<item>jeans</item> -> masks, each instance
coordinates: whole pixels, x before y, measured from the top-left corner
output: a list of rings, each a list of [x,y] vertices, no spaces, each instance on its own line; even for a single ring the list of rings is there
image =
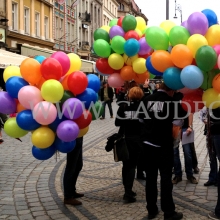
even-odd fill
[[[141,142],[139,138],[128,138],[126,137],[125,139],[127,147],[129,154],[129,159],[125,161],[123,161],[122,174],[122,178],[125,191],[125,193],[131,194],[132,189],[135,176],[135,171],[138,161],[139,156],[141,149]]]
[[[105,118],[105,109],[107,103],[109,109],[110,115],[111,116],[113,116],[113,112],[111,104],[111,100],[106,100],[108,101],[103,101],[102,106],[103,104],[103,112],[102,117]]]
[[[64,175],[63,181],[64,191],[64,198],[67,199],[73,198],[76,191],[76,182],[79,174],[83,166],[82,149],[83,142],[83,138],[82,137],[76,139],[76,145],[75,147],[71,152],[67,153],[67,161],[65,170]]]
[[[164,213],[164,217],[167,218],[171,217],[174,214],[175,208],[172,195],[173,184],[172,183],[172,172],[174,157],[173,152],[173,148],[172,144],[161,147],[155,147],[147,144],[143,144],[143,152],[145,159],[146,185],[146,200],[147,204],[146,208],[147,208],[149,214],[153,214],[157,213],[158,209],[157,204],[157,199],[158,193],[157,184],[158,170],[160,171],[161,181],[161,208]]]
[[[215,149],[218,160],[220,163],[220,135],[212,135],[211,137],[211,141],[212,145],[214,148]],[[215,213],[217,217],[220,217],[220,170],[218,170],[217,185],[218,183],[218,191],[217,204],[215,208]]]

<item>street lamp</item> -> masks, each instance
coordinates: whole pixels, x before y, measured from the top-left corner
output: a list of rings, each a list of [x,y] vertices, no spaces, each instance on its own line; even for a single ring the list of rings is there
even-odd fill
[[[176,10],[177,11],[180,13],[181,21],[182,24],[182,9],[181,5],[176,3],[176,0],[175,1],[175,14],[174,18],[177,19],[178,18],[176,14]]]

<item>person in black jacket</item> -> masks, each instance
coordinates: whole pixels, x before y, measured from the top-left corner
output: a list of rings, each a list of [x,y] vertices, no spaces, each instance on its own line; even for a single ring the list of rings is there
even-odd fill
[[[117,116],[115,121],[115,125],[120,127],[120,131],[122,130],[125,136],[125,140],[127,147],[129,155],[129,160],[123,161],[122,176],[125,193],[123,199],[129,202],[136,202],[136,193],[132,191],[133,184],[135,176],[135,171],[141,149],[141,142],[140,138],[141,132],[141,123],[139,122],[138,115],[137,111],[139,107],[140,101],[144,95],[142,89],[139,87],[134,87],[129,90],[127,103],[121,104],[117,112]]]
[[[103,82],[103,86],[100,91],[100,95],[101,101],[103,101],[103,103],[102,103],[104,108],[103,111],[102,117],[100,118],[101,120],[105,119],[105,107],[107,103],[109,110],[111,118],[113,118],[113,112],[111,104],[113,102],[113,98],[114,94],[112,87],[109,87],[107,83],[105,82]]]
[[[155,93],[146,97],[144,100],[144,106],[146,110],[139,114],[140,119],[144,124],[144,132],[142,132],[143,152],[145,159],[146,185],[146,198],[148,214],[148,219],[154,219],[157,215],[159,213],[157,203],[157,198],[158,192],[157,185],[158,171],[159,169],[161,180],[161,208],[164,213],[164,220],[178,220],[183,218],[183,214],[175,211],[175,206],[172,195],[173,184],[172,183],[172,171],[174,158],[173,147],[173,136],[172,132],[173,128],[173,121],[175,118],[175,113],[178,113],[178,109],[179,108],[175,109],[176,105],[174,103],[172,98],[174,91],[169,88],[162,82],[160,89]]]

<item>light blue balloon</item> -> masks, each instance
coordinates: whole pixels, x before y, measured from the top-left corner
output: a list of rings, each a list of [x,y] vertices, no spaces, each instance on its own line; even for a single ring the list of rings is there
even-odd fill
[[[139,41],[136,40],[136,39],[130,38],[132,39],[127,40],[125,44],[124,43],[124,48],[125,54],[129,57],[136,55],[139,51],[140,50],[140,46]]]
[[[46,58],[46,57],[39,55],[38,55],[33,58],[36,60],[41,64]]]
[[[171,68],[166,69],[164,73],[163,74],[164,83],[170,88],[174,90],[178,90],[184,88],[184,86],[182,82],[181,83],[180,75],[181,71],[180,69],[175,67],[171,67]]]
[[[184,69],[183,68],[180,75],[181,81],[185,87],[189,88],[190,89],[196,89],[200,87],[202,85],[204,78],[202,71],[196,66],[192,65],[188,65],[190,66],[186,66]]]

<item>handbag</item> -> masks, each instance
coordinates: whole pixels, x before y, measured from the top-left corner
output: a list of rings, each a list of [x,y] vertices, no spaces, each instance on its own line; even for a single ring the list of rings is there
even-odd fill
[[[123,161],[125,161],[129,159],[129,153],[127,148],[126,141],[124,135],[120,137],[114,142],[113,153],[114,157],[114,161],[116,162]]]

